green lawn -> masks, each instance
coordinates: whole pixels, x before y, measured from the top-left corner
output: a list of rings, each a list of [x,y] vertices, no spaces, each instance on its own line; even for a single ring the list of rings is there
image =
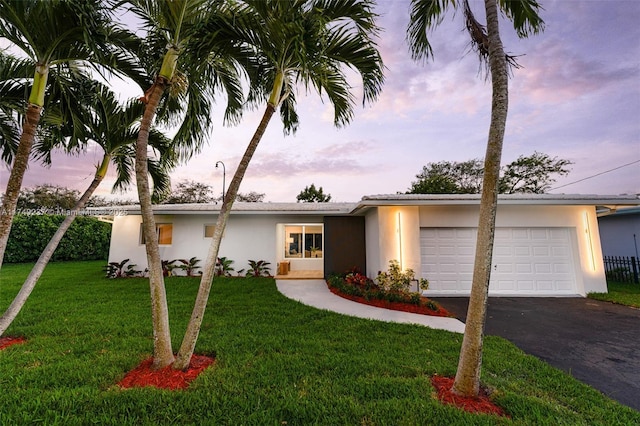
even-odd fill
[[[152,346],[148,286],[145,279],[108,280],[102,277],[100,262],[50,264],[24,309],[7,334],[26,336],[28,343],[0,351],[0,425],[26,424],[201,425],[430,425],[511,424],[522,425],[621,425],[640,424],[640,413],[605,398],[600,393],[531,356],[526,355],[509,342],[491,335],[486,339],[482,382],[494,389],[493,399],[511,415],[511,420],[465,413],[435,401],[429,379],[432,374],[454,375],[462,335],[417,326],[385,323],[342,316],[308,307],[288,299],[278,293],[273,280],[228,278],[216,281],[196,352],[217,355],[217,364],[203,373],[186,391],[168,391],[151,388],[122,390],[114,385],[149,354]],[[175,348],[186,325],[198,283],[197,279],[175,278],[166,280]],[[4,265],[0,279],[0,309],[5,310],[31,265]]]
[[[605,301],[609,301],[615,303],[640,308],[640,284],[612,282],[608,282],[608,293],[591,293],[587,296],[593,299]]]

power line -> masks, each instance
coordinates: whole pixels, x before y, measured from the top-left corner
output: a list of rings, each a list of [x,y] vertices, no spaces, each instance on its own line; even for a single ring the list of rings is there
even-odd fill
[[[601,172],[585,178],[569,183],[552,188],[549,191],[554,190],[562,188],[571,185],[602,175],[622,168],[638,163],[640,163],[640,160],[635,160],[635,161],[616,167],[612,169]]]

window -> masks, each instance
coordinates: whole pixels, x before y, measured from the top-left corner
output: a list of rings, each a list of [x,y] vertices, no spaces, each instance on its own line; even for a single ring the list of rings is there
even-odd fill
[[[285,258],[323,258],[323,225],[285,225]]]
[[[157,223],[156,226],[156,233],[158,240],[159,245],[172,245],[172,224],[164,223]],[[144,235],[142,228],[142,223],[140,226],[140,244],[144,245],[146,243]]]
[[[212,238],[214,234],[215,230],[215,225],[209,224],[205,224],[204,227],[204,238]]]

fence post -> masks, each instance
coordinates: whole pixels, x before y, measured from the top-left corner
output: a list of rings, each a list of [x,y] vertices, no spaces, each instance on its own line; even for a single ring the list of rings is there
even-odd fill
[[[639,284],[640,283],[638,273],[638,266],[636,262],[636,258],[632,256],[631,259],[632,268],[633,274],[634,283],[637,284]]]

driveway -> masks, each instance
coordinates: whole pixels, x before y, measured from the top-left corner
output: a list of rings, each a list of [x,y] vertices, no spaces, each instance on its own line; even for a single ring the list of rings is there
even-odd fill
[[[527,298],[491,297],[489,301],[485,331],[486,335],[497,335],[509,340],[525,352],[539,358],[597,389],[614,400],[640,411],[640,310],[585,298]],[[434,298],[444,307],[464,322],[466,318],[468,298]]]

